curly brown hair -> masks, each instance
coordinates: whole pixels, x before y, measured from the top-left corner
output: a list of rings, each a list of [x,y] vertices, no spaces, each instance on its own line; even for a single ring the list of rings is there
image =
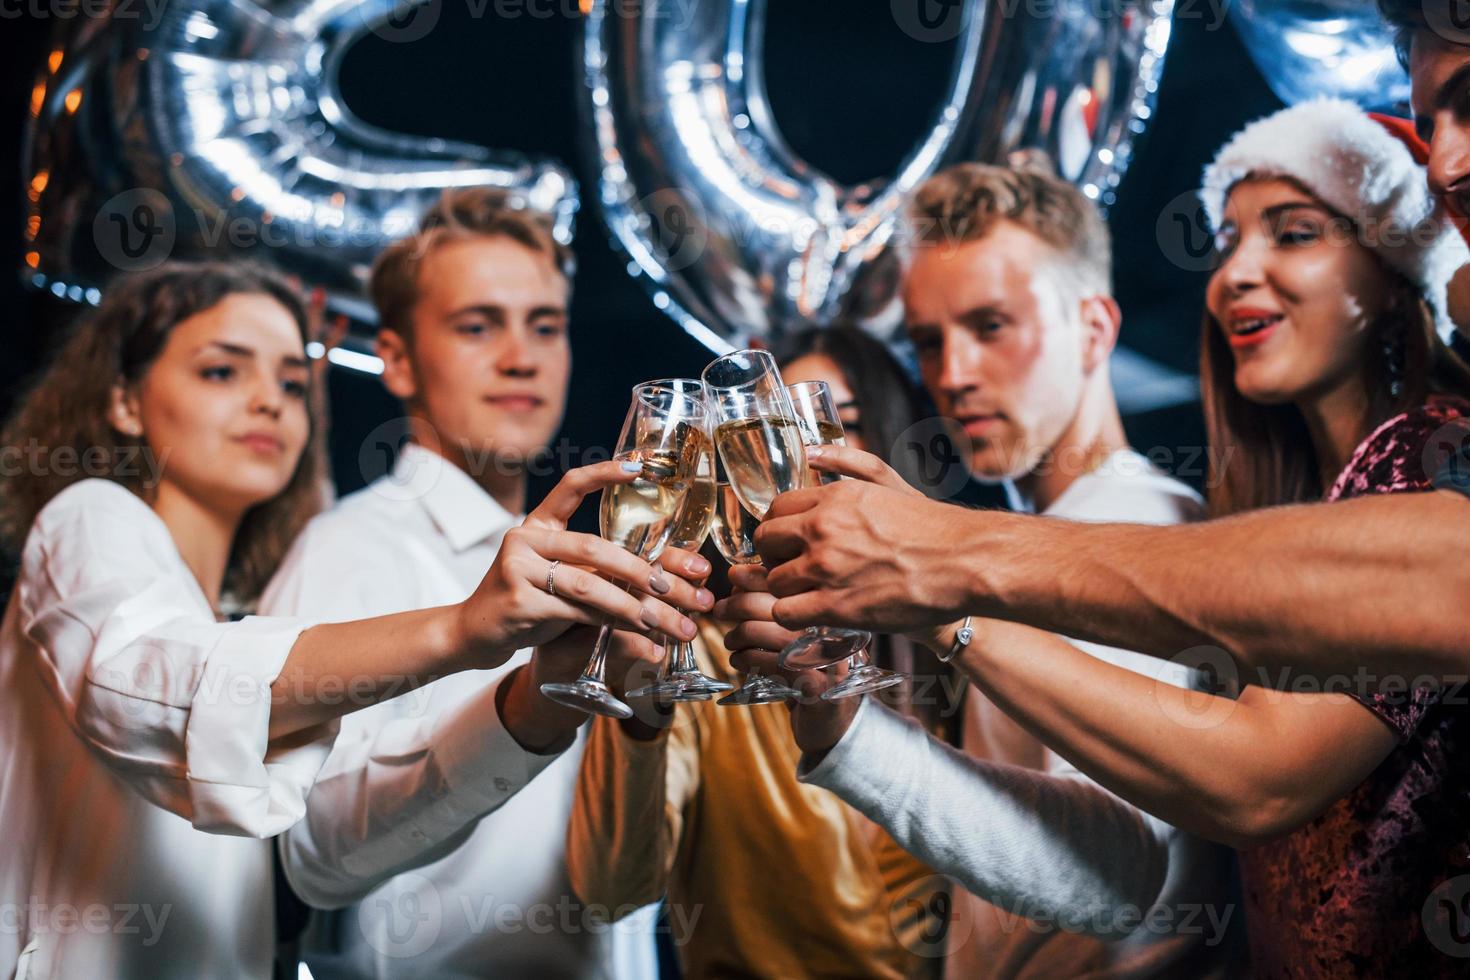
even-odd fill
[[[148,451],[142,438],[122,435],[107,420],[114,386],[139,382],[159,356],[175,325],[235,294],[264,294],[284,305],[298,325],[304,343],[309,339],[308,316],[296,291],[279,274],[253,264],[172,262],[113,282],[99,308],[77,324],[53,360],[22,398],[0,435],[0,446],[42,446],[53,461],[69,457],[82,465],[0,468],[0,542],[18,552],[36,517],[48,502],[70,485],[90,477],[109,478],[148,502],[156,491],[155,468],[138,465]],[[236,534],[224,582],[225,590],[240,604],[256,599],[298,532],[322,506],[320,428],[313,417],[307,446],[285,490],[247,511]]]

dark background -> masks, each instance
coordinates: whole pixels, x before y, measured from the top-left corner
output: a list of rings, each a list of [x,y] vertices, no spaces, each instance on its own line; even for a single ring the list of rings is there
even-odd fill
[[[572,167],[583,185],[576,246],[579,265],[572,315],[575,362],[567,420],[562,435],[573,446],[606,446],[618,428],[631,384],[650,377],[695,376],[711,355],[655,308],[612,249],[596,211],[594,179],[578,135],[576,43],[582,26],[576,16],[474,18],[469,4],[445,0],[438,24],[421,42],[390,43],[368,34],[342,64],[342,87],[347,104],[367,121],[401,132],[447,137],[559,158]],[[1202,12],[1177,14],[1156,113],[1108,218],[1115,236],[1115,293],[1124,310],[1123,344],[1172,369],[1194,373],[1204,274],[1181,271],[1164,253],[1155,227],[1179,195],[1197,188],[1201,169],[1221,143],[1244,123],[1279,106],[1229,25],[1212,30]],[[915,41],[897,26],[887,0],[771,0],[768,16],[765,69],[775,117],[791,146],[814,165],[843,181],[856,182],[888,172],[922,131],[950,67],[949,46]],[[24,379],[36,369],[75,310],[20,286],[21,200],[20,139],[32,82],[46,52],[52,23],[31,13],[17,18],[18,3],[0,21],[0,123],[7,135],[0,154],[0,268],[15,271],[1,276],[0,411],[7,410]],[[359,464],[358,451],[368,430],[400,413],[374,378],[334,367],[331,376],[334,468],[342,491],[355,489],[382,467]],[[1179,462],[1204,441],[1197,405],[1184,404],[1127,418],[1137,448],[1176,451]]]

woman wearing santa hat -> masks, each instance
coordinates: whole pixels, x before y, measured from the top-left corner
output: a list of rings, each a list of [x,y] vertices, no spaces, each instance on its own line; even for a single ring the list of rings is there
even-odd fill
[[[961,664],[984,693],[1098,782],[1176,826],[1239,847],[1254,967],[1259,976],[1463,975],[1465,944],[1457,915],[1470,875],[1470,718],[1461,691],[1416,685],[1418,678],[1344,677],[1338,685],[1303,687],[1293,678],[1246,678],[1238,699],[1173,688],[1096,659],[1054,636],[1011,623],[977,619]],[[1210,474],[1210,502],[1215,516],[1289,503],[1430,490],[1439,440],[1457,441],[1470,424],[1470,370],[1446,348],[1445,285],[1470,255],[1440,205],[1429,194],[1411,134],[1346,102],[1317,99],[1258,121],[1230,140],[1206,172],[1202,197],[1217,240],[1218,263],[1208,283],[1202,340],[1203,404],[1219,468]],[[948,821],[967,795],[965,766],[958,759],[929,784],[923,813],[896,799],[849,799],[932,861],[963,866],[968,835]],[[843,744],[862,740],[863,716],[819,700],[799,707],[793,719],[809,768],[824,758],[876,759]],[[953,625],[923,639],[942,653],[958,649]],[[1258,588],[1268,596],[1274,570],[1261,567]],[[1229,562],[1232,556],[1200,552],[1200,562]],[[855,778],[843,796],[863,795]],[[931,743],[924,759],[945,752]]]

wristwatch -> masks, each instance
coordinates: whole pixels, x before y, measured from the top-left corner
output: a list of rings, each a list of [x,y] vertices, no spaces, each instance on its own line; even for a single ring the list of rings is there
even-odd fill
[[[957,632],[953,643],[947,652],[938,656],[939,660],[944,663],[948,663],[965,649],[973,638],[974,632],[971,622],[972,616],[966,616]]]

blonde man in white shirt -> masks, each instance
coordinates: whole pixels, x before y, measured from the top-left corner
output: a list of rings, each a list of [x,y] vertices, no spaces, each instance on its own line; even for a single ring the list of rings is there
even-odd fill
[[[606,572],[655,592],[652,567],[563,527],[584,494],[628,475],[614,462],[569,473],[487,575],[449,602],[399,615],[319,626],[301,618],[226,620],[225,607],[248,608],[294,535],[319,505],[306,358],[307,316],[293,290],[280,277],[248,265],[179,263],[114,282],[99,310],[79,325],[5,427],[0,475],[0,532],[21,551],[21,568],[0,633],[0,977],[270,977],[273,945],[272,837],[299,819],[343,713],[456,671],[496,667],[522,647],[611,613],[627,624],[655,612],[666,630],[679,628],[682,616],[659,600],[631,598],[610,584],[574,604],[540,590],[551,558],[590,556]],[[667,596],[692,601],[693,588],[669,580]]]
[[[1230,927],[1233,862],[1229,850],[1183,833],[1103,789],[1034,737],[973,686],[966,691],[960,752],[875,702],[809,700],[793,712],[804,781],[830,789],[888,830],[904,847],[959,882],[947,943],[947,977],[1159,977],[1227,975],[1238,947]],[[943,414],[962,426],[971,443],[969,470],[981,479],[1005,481],[1014,508],[1070,520],[1173,524],[1202,517],[1200,498],[1127,446],[1107,367],[1122,317],[1110,293],[1110,246],[1103,221],[1082,194],[1053,175],[1035,170],[966,165],[938,174],[919,190],[913,208],[914,242],[904,288],[905,319],[926,384]],[[717,607],[717,616],[744,621],[726,637],[738,666],[774,665],[774,654],[795,636],[774,623],[764,568],[733,569],[732,582],[745,589]],[[807,450],[814,467],[899,487],[904,482],[874,456],[839,446]],[[1194,671],[1130,651],[1076,642],[1092,656],[1181,687],[1200,683]],[[902,564],[907,558],[901,540],[868,560]],[[811,672],[798,680],[820,690],[833,683],[832,673]],[[917,636],[947,655],[934,636]]]
[[[281,839],[284,869],[297,894],[317,909],[346,911],[320,919],[305,941],[304,957],[316,977],[612,976],[611,961],[626,960],[622,974],[645,977],[656,969],[647,918],[613,931],[577,903],[565,882],[564,839],[580,752],[578,728],[588,716],[540,697],[540,683],[576,676],[546,673],[554,664],[525,650],[499,668],[429,685],[412,695],[360,712],[346,723],[308,801],[306,818]],[[380,317],[384,383],[413,417],[414,441],[404,447],[393,471],[309,524],[264,596],[266,610],[334,619],[435,605],[461,597],[495,559],[505,534],[519,523],[525,506],[525,462],[549,442],[562,417],[571,360],[567,326],[569,256],[540,220],[508,207],[495,190],[450,191],[423,219],[419,233],[386,249],[373,270],[372,291]],[[704,559],[670,550],[663,563],[691,578],[709,571]],[[646,641],[619,633],[623,660],[609,664],[612,674],[630,667],[627,657],[653,654]],[[581,660],[590,652],[592,636],[573,633]],[[709,609],[714,599],[701,589],[698,608]]]

